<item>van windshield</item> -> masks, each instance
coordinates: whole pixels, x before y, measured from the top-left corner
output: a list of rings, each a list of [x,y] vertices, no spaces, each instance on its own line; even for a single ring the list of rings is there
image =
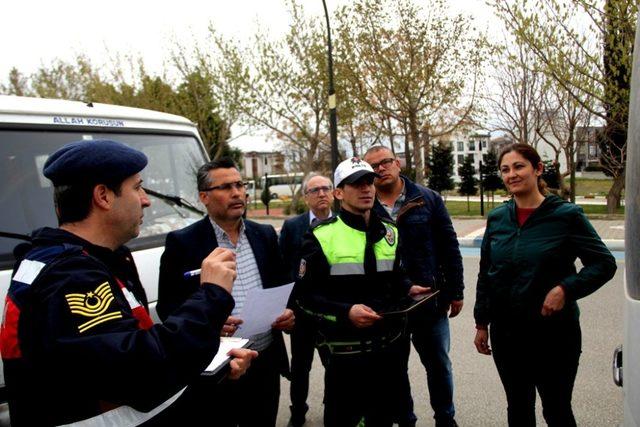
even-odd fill
[[[0,205],[2,212],[0,216],[0,231],[9,233],[28,234],[33,230],[44,226],[57,227],[53,203],[53,188],[50,181],[42,175],[42,168],[50,153],[67,143],[83,139],[114,139],[143,151],[151,161],[141,174],[146,187],[159,193],[181,197],[195,206],[199,206],[196,182],[196,170],[206,161],[198,140],[193,135],[182,135],[86,132],[80,131],[43,132],[34,130],[0,129]],[[151,206],[146,209],[140,236],[127,245],[134,250],[163,243],[165,234],[190,224],[200,218],[198,214],[150,196]],[[0,267],[11,267],[14,261],[12,251],[19,240],[0,237]]]

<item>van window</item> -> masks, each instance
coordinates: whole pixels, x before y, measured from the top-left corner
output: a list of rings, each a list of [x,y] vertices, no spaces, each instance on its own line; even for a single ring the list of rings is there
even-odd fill
[[[10,129],[0,129],[0,205],[2,212],[0,216],[0,231],[22,234],[28,234],[34,229],[45,226],[56,227],[57,223],[53,205],[53,189],[50,181],[43,176],[42,169],[48,155],[64,144],[83,139],[114,139],[143,151],[149,158],[149,164],[142,173],[144,186],[161,193],[183,197],[194,206],[198,206],[196,183],[196,171],[205,161],[201,146],[193,135],[173,135],[89,132],[75,131],[62,132]],[[127,245],[133,250],[164,244],[164,235],[170,231],[182,228],[199,219],[199,215],[179,207],[170,205],[154,197],[150,197],[152,205],[146,209],[140,236]],[[12,251],[19,240],[0,238],[0,264],[2,268],[12,267],[14,261]]]

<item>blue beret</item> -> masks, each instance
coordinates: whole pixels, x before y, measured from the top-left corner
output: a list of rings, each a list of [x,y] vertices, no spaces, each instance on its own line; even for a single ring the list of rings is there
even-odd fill
[[[97,183],[123,180],[141,171],[146,166],[148,161],[145,154],[122,143],[110,140],[88,140],[73,142],[65,145],[49,156],[44,166],[43,172],[45,176],[51,180],[55,186],[72,184],[79,182],[92,182]]]

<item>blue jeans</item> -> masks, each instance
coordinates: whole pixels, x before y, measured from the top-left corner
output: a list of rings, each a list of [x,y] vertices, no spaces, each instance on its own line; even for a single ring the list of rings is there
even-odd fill
[[[450,349],[450,333],[448,317],[447,313],[435,313],[416,320],[411,326],[411,340],[417,352],[426,371],[431,406],[434,412],[434,417],[437,424],[446,424],[454,419],[455,411],[453,400],[453,379],[451,362],[448,354]],[[408,425],[415,424],[416,417],[413,411],[413,403],[407,369],[410,346],[408,340],[405,344],[405,356],[402,360],[405,364],[404,375],[402,381],[405,392],[405,402],[399,420],[401,425]]]

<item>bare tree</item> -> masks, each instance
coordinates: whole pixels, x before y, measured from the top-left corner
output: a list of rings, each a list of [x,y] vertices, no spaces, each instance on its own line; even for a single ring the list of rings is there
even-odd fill
[[[459,15],[452,17],[447,13],[445,0],[434,0],[426,12],[410,0],[358,0],[338,12],[339,58],[344,64],[344,77],[352,85],[359,100],[371,110],[390,117],[407,128],[408,142],[412,145],[405,150],[408,167],[414,162],[417,181],[423,182],[425,173],[422,157],[423,145],[428,145],[431,138],[449,132],[470,116],[473,111],[487,45],[484,38],[471,30],[469,19]],[[444,129],[435,129],[431,124],[442,121],[449,125]],[[424,132],[435,132],[425,136]]]
[[[544,133],[543,106],[543,97],[545,82],[544,74],[536,70],[536,57],[524,46],[510,43],[504,47],[504,55],[496,67],[493,82],[497,90],[495,94],[488,98],[488,103],[494,119],[493,130],[501,131],[507,134],[515,141],[537,147],[541,132]]]
[[[559,158],[563,154],[566,164],[566,170],[560,172],[561,188],[564,177],[570,176],[569,190],[570,201],[575,202],[576,188],[575,176],[576,170],[576,159],[578,147],[577,135],[579,127],[589,125],[591,116],[587,108],[576,100],[560,85],[554,80],[549,80],[544,92],[542,108],[544,127],[536,131],[540,137],[555,153],[555,163],[559,165]]]
[[[323,156],[324,146],[328,146],[327,134],[326,75],[326,58],[323,28],[320,21],[308,18],[304,14],[303,8],[294,1],[289,1],[289,9],[292,19],[289,31],[283,39],[273,40],[263,33],[257,32],[250,47],[243,47],[238,42],[222,37],[212,27],[210,49],[197,50],[196,61],[210,72],[217,102],[229,122],[269,129],[286,145],[294,147],[293,151],[300,154],[298,162],[302,172],[311,172],[319,159],[328,158]]]
[[[537,0],[532,2],[525,0],[490,0],[489,2],[508,29],[516,36],[520,43],[526,44],[544,66],[542,69],[546,75],[558,82],[572,97],[592,114],[606,122],[601,147],[601,162],[607,173],[613,177],[612,186],[607,196],[608,213],[614,213],[620,202],[621,193],[624,186],[624,172],[626,160],[626,132],[627,128],[632,54],[638,8],[638,0]]]

